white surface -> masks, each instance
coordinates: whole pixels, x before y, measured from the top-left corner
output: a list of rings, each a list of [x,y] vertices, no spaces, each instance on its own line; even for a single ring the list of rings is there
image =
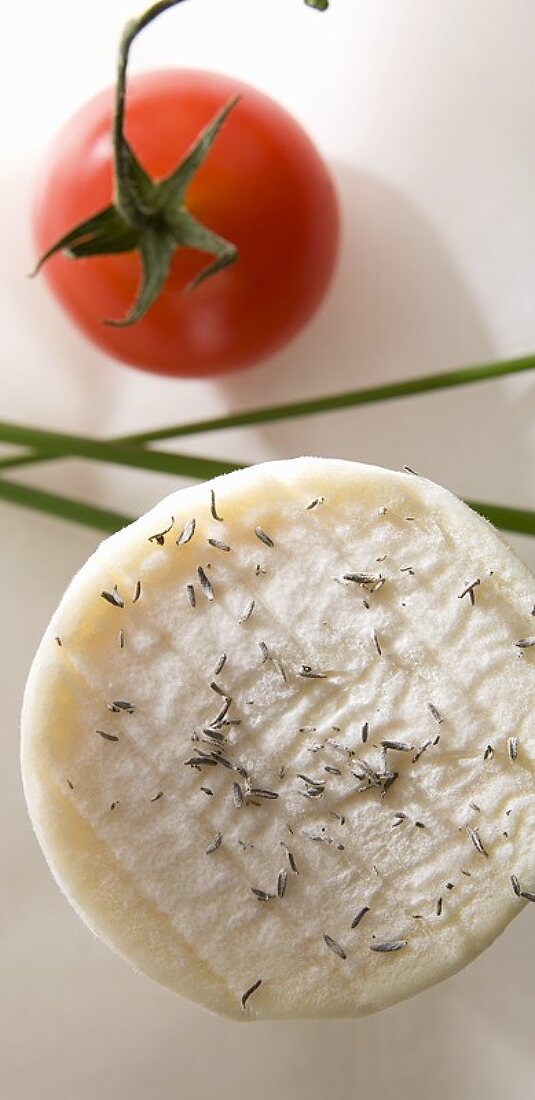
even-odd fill
[[[535,282],[535,94],[532,76],[535,9],[529,0],[335,0],[326,16],[306,10],[299,0],[192,0],[153,27],[136,49],[135,66],[182,63],[228,70],[273,94],[302,120],[333,165],[343,203],[345,238],[338,280],[324,309],[298,341],[267,365],[219,384],[167,382],[111,364],[76,336],[39,283],[29,283],[28,200],[36,156],[68,114],[112,77],[117,32],[133,7],[131,0],[74,4],[69,0],[30,0],[10,7],[0,69],[2,92],[0,322],[3,339],[1,417],[17,421],[104,434],[154,426],[219,411],[291,399],[532,350],[535,344],[533,289]],[[1,601],[4,631],[1,839],[5,897],[0,908],[1,1024],[0,1087],[8,1100],[81,1100],[183,1096],[188,1100],[253,1092],[257,1100],[371,1097],[404,1100],[455,1095],[521,1098],[532,1082],[533,918],[531,907],[517,919],[497,944],[460,976],[400,1007],[358,1023],[259,1025],[245,1031],[208,1015],[137,977],[90,937],[59,896],[31,835],[19,789],[17,727],[23,681],[38,639],[70,576],[96,544],[97,534],[1,505]],[[226,435],[194,438],[191,451],[249,460],[314,452],[392,465],[410,464],[463,495],[533,507],[533,382],[525,376],[457,391]],[[35,469],[33,483],[139,513],[173,487],[170,479],[71,462]],[[526,539],[511,540],[527,562],[535,560],[535,544]]]

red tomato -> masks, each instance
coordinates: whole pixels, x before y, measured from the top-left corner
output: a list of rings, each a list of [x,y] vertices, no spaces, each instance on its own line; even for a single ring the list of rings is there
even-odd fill
[[[298,332],[318,307],[334,271],[339,231],[338,206],[330,174],[306,133],[284,109],[255,89],[225,76],[197,71],[164,71],[131,77],[128,83],[125,134],[144,168],[155,179],[171,172],[198,134],[233,94],[241,95],[187,192],[187,205],[194,216],[238,247],[238,260],[190,292],[183,289],[211,257],[187,248],[174,253],[170,274],[158,299],[142,319],[128,328],[111,328],[102,322],[125,317],[136,296],[140,278],[139,256],[135,252],[72,260],[62,254],[51,258],[42,270],[58,299],[79,328],[105,352],[133,366],[170,376],[207,376],[247,367],[278,350]],[[35,239],[39,254],[70,229],[112,201],[112,159],[111,126],[114,92],[109,88],[85,105],[64,127],[49,152],[38,179],[34,210]]]

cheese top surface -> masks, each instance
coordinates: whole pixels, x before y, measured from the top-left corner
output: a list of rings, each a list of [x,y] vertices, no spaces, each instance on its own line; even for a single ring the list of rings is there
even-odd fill
[[[75,577],[45,633],[31,670],[23,708],[22,763],[26,797],[36,834],[59,885],[88,926],[139,970],[214,1011],[242,1019],[360,1015],[380,1009],[451,975],[490,943],[535,891],[534,581],[494,529],[445,490],[420,477],[337,460],[308,458],[262,464],[176,493],[103,544]]]

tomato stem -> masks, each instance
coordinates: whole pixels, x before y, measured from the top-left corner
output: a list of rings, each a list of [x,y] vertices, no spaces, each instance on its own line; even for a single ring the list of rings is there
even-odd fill
[[[159,0],[140,16],[128,21],[123,30],[119,46],[114,118],[112,131],[113,137],[115,188],[114,204],[128,225],[140,230],[148,224],[154,211],[144,199],[141,186],[136,186],[135,174],[132,170],[132,152],[124,134],[124,128],[126,97],[126,78],[130,52],[134,40],[144,28],[167,10],[178,5],[184,0]]]
[[[137,35],[157,17],[184,0],[160,0],[139,17],[127,23],[120,40],[114,114],[112,130],[114,178],[114,202],[69,230],[49,247],[38,261],[34,274],[56,253],[65,252],[73,259],[135,251],[139,254],[141,270],[140,282],[135,300],[125,318],[104,319],[104,323],[118,327],[129,326],[141,319],[159,297],[168,276],[173,256],[177,249],[186,248],[206,253],[213,258],[194,278],[187,289],[191,289],[237,260],[236,246],[193,217],[186,204],[186,192],[193,177],[207,156],[217,135],[240,97],[234,96],[220,109],[208,125],[202,130],[175,169],[163,180],[152,180],[139,162],[124,133],[126,101],[126,80],[130,49]]]

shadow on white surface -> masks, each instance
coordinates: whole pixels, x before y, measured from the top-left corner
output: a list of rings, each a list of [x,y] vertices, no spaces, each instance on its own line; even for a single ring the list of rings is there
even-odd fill
[[[410,199],[388,183],[340,164],[335,171],[344,217],[344,232],[338,273],[326,303],[302,335],[269,363],[248,374],[234,375],[220,384],[229,409],[253,407],[366,386],[492,360],[497,355],[488,329],[464,275],[432,225]],[[264,459],[309,453],[333,455],[395,467],[407,463],[464,496],[528,505],[533,494],[529,445],[533,421],[535,383],[525,375],[520,379],[503,380],[357,409],[266,425],[255,429],[255,448]]]
[[[335,280],[325,304],[301,336],[261,368],[250,373],[234,375],[222,384],[229,407],[260,404],[268,400],[282,400],[283,391],[317,393],[355,388],[405,376],[423,374],[492,356],[490,337],[472,293],[449,250],[427,218],[410,199],[390,183],[343,163],[331,166],[340,198],[343,222],[340,260]]]

